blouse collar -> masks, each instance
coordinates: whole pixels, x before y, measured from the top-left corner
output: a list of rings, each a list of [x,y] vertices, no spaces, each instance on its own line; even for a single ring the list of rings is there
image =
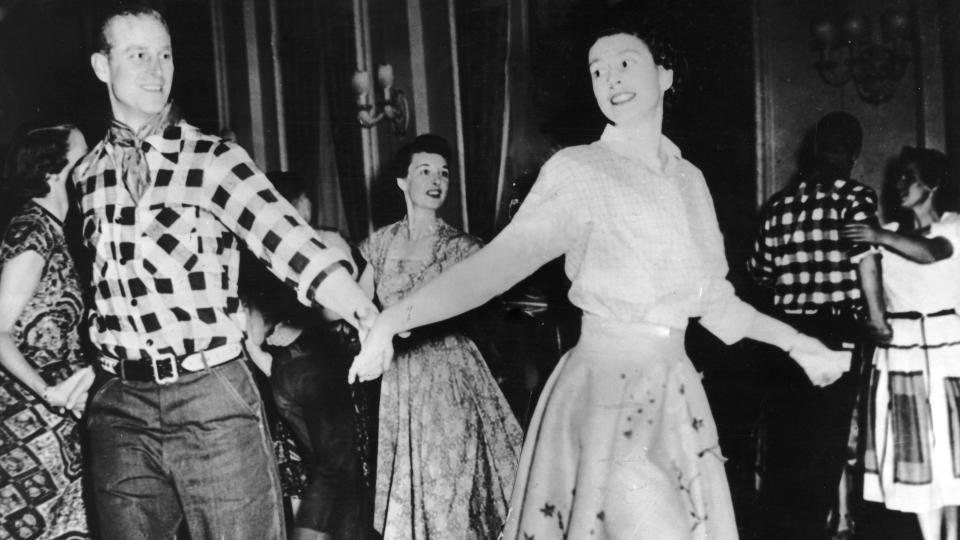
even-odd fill
[[[621,156],[628,159],[637,159],[636,143],[632,139],[628,130],[621,129],[612,124],[608,124],[605,128],[601,136],[600,140],[616,153]],[[670,175],[676,168],[682,157],[680,149],[668,138],[664,135],[661,135],[661,139],[660,152],[665,164],[663,172]]]

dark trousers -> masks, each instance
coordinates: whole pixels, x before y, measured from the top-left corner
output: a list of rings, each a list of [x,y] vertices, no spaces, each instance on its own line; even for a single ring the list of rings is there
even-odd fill
[[[347,373],[352,357],[337,352],[332,343],[292,347],[292,355],[276,355],[271,382],[277,411],[288,423],[307,452],[311,479],[295,518],[295,527],[330,533],[339,540],[359,540],[369,538],[372,531],[372,507],[364,489],[354,401],[347,383]]]
[[[823,341],[832,348],[839,348],[843,343],[854,344],[851,370],[833,384],[823,387],[813,386],[797,365],[784,354],[770,360],[777,363],[777,376],[767,396],[764,413],[765,443],[763,478],[761,492],[764,538],[787,540],[819,540],[828,538],[828,515],[836,504],[839,484],[846,459],[850,424],[857,392],[861,385],[861,367],[869,352],[861,327],[852,315],[822,315],[786,316],[785,320],[800,330]]]
[[[262,403],[249,371],[240,359],[198,372],[182,374],[178,382],[164,386],[151,382],[122,381],[105,373],[98,375],[97,386],[87,407],[90,465],[95,502],[103,539],[172,539],[184,521],[191,539],[236,539],[265,540],[285,538],[277,465],[264,420]]]

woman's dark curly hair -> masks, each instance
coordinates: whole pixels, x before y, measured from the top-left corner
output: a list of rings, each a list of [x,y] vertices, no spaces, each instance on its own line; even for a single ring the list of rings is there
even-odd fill
[[[47,176],[59,174],[68,164],[67,157],[70,133],[77,128],[71,124],[59,124],[32,129],[15,138],[8,150],[0,179],[0,223],[4,228],[14,212],[30,199],[47,195],[51,191]]]
[[[413,155],[417,153],[424,153],[440,155],[449,163],[451,154],[450,147],[446,139],[441,136],[434,134],[423,134],[418,136],[412,141],[402,147],[398,150],[393,162],[393,174],[394,178],[406,178],[409,167],[412,162]]]

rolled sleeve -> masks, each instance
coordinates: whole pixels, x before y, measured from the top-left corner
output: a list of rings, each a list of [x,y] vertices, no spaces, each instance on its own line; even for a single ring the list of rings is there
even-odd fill
[[[339,304],[343,310],[343,299],[333,298],[343,296],[323,286],[325,280],[334,273],[342,271],[348,274],[353,270],[349,255],[336,247],[324,244],[315,230],[301,218],[291,204],[279,195],[265,175],[258,170],[244,150],[233,143],[222,142],[215,152],[208,170],[217,181],[210,185],[210,209],[221,222],[245,243],[246,247],[256,256],[281,280],[295,289],[299,302],[309,306],[323,305],[341,311],[329,304]]]

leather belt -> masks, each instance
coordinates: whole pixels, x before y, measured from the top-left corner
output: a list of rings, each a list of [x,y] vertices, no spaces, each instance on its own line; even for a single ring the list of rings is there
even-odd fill
[[[948,308],[939,311],[925,314],[920,312],[913,311],[905,312],[887,312],[886,317],[890,319],[899,319],[918,320],[928,318],[932,318],[956,314],[956,310],[952,308]]]
[[[234,360],[241,355],[242,347],[238,342],[179,357],[173,355],[134,360],[123,360],[101,355],[101,365],[106,372],[116,375],[123,380],[146,382],[155,382],[162,385],[176,382],[182,372],[195,372],[207,368],[216,366]]]

